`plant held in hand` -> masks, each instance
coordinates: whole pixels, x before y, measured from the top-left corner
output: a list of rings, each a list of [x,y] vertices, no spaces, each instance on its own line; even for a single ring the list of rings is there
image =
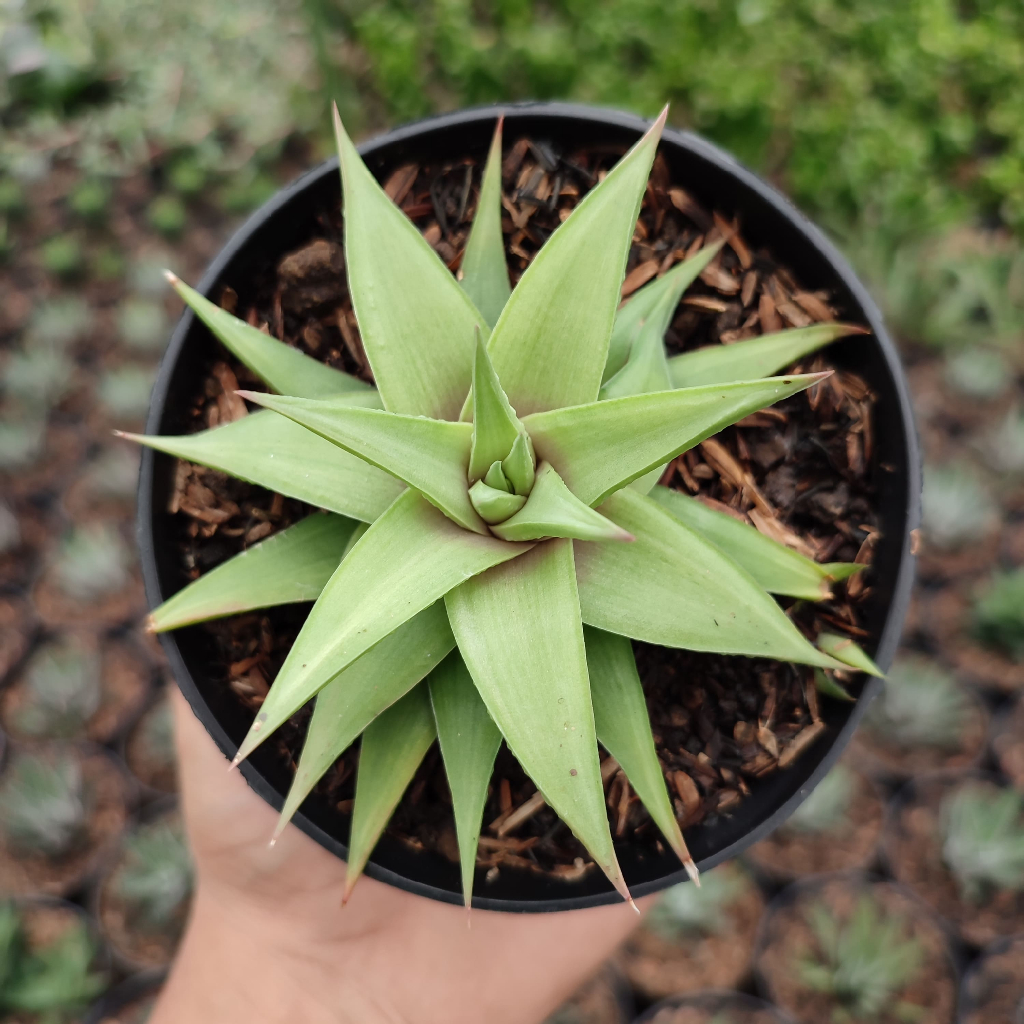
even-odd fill
[[[263,409],[211,430],[183,437],[135,437],[147,445],[313,504],[332,514],[310,516],[204,575],[153,612],[154,631],[273,604],[317,600],[235,758],[237,765],[314,696],[316,704],[280,829],[337,758],[362,735],[349,847],[348,892],[429,747],[437,738],[451,788],[467,905],[491,769],[502,740],[621,894],[628,899],[610,836],[597,743],[617,760],[667,841],[696,878],[662,775],[629,638],[670,647],[772,658],[831,669],[866,663],[856,645],[840,642],[832,655],[812,645],[791,623],[771,594],[818,600],[859,566],[817,564],[698,502],[654,485],[668,461],[746,415],[810,387],[828,374],[769,376],[856,327],[825,324],[667,358],[663,338],[681,295],[720,248],[709,245],[616,307],[640,206],[665,114],[557,229],[511,291],[504,256],[500,212],[500,123],[484,172],[474,221],[458,281],[376,182],[335,118],[343,186],[348,284],[376,387],[320,363],[239,320],[169,275],[175,289],[227,348],[273,392],[238,392]]]

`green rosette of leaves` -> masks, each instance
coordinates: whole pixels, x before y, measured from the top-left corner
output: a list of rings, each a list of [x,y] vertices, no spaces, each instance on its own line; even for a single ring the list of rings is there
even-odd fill
[[[827,323],[668,359],[662,338],[682,294],[720,248],[710,245],[618,305],[627,256],[666,113],[558,227],[511,291],[501,230],[501,123],[495,132],[458,281],[365,167],[334,112],[342,178],[348,283],[376,389],[248,326],[169,275],[172,285],[216,337],[271,389],[240,394],[263,409],[230,424],[185,437],[135,437],[150,446],[324,508],[196,579],[151,614],[154,631],[286,602],[316,601],[234,761],[241,762],[309,700],[317,700],[279,832],[334,761],[361,735],[348,864],[349,893],[427,750],[438,739],[452,794],[467,906],[471,898],[478,838],[493,762],[502,741],[624,898],[630,899],[616,859],[604,800],[598,743],[616,758],[668,843],[696,878],[658,762],[630,638],[676,648],[765,657],[841,671],[848,659],[819,650],[800,634],[770,594],[828,598],[830,583],[859,567],[817,564],[689,498],[654,485],[663,465],[731,423],[815,384],[824,374],[770,375],[856,327]]]

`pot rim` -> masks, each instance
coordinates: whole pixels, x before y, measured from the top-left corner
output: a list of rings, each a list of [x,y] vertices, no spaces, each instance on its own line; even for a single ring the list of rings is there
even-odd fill
[[[852,297],[870,328],[898,402],[898,416],[905,444],[906,478],[901,481],[903,507],[906,511],[891,599],[873,659],[885,670],[895,654],[909,601],[914,572],[912,533],[920,524],[921,463],[909,392],[897,351],[886,329],[881,312],[847,262],[821,230],[780,193],[724,151],[694,133],[666,127],[661,141],[713,166],[716,172],[733,178],[738,193],[748,192],[789,224]],[[451,113],[435,115],[385,132],[356,147],[365,159],[385,149],[450,129],[492,123],[502,113],[512,127],[517,116],[579,122],[641,136],[653,122],[632,113],[575,103],[532,101],[479,106]],[[731,858],[779,826],[835,764],[883,682],[870,676],[848,718],[804,784],[763,821],[697,864],[702,871]],[[263,224],[314,183],[339,171],[335,156],[310,169],[272,197],[239,227],[208,267],[195,288],[203,295],[211,289]],[[152,608],[163,600],[152,533],[155,452],[143,447],[140,471],[136,533],[147,600]],[[231,758],[236,746],[203,699],[172,633],[161,633],[160,638],[179,688],[224,755]],[[472,905],[477,909],[519,912],[555,912],[616,903],[621,899],[609,885],[607,891],[535,900],[496,898],[475,892]],[[173,373],[195,318],[186,308],[168,344],[155,381],[145,432],[158,434]],[[410,892],[461,906],[462,893],[436,886],[375,863],[371,858],[364,871],[367,875]],[[282,806],[283,796],[247,761],[239,766],[248,785],[275,810]],[[348,849],[299,811],[292,822],[322,846],[344,859]],[[645,896],[687,879],[681,864],[677,870],[630,886],[634,897]]]

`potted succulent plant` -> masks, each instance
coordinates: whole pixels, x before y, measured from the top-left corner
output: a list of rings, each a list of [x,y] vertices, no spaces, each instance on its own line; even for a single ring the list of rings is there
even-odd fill
[[[455,115],[397,131],[358,153],[337,123],[344,198],[342,230],[334,166],[314,170],[249,222],[196,291],[170,276],[190,310],[171,343],[154,392],[140,486],[140,537],[154,630],[161,632],[179,683],[213,735],[261,794],[349,863],[349,887],[363,870],[429,896],[503,909],[561,909],[655,890],[737,851],[786,815],[835,758],[874,688],[856,674],[889,663],[906,603],[919,472],[900,369],[872,304],[830,246],[771,190],[695,138],[662,131],[627,116],[548,104],[507,110],[504,148],[495,110]],[[774,257],[753,253],[737,226],[704,207],[740,216]],[[780,509],[808,492],[804,536]],[[816,351],[847,336],[835,354],[835,377]],[[684,696],[675,679],[696,672],[705,684]],[[750,439],[714,434],[738,420]],[[297,772],[289,763],[308,727]],[[838,323],[831,299],[855,324]],[[670,749],[670,729],[687,740]]]

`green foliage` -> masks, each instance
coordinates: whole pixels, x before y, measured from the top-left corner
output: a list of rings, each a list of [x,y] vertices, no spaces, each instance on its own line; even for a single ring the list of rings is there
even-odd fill
[[[52,237],[43,243],[40,250],[40,259],[44,270],[55,277],[65,280],[70,280],[79,276],[84,269],[84,252],[80,242],[74,235],[64,234]]]
[[[735,869],[720,869],[703,874],[700,886],[685,882],[669,888],[649,913],[644,926],[669,941],[681,941],[718,933],[726,927],[726,911],[752,884]]]
[[[12,723],[20,734],[38,738],[69,738],[79,735],[100,704],[102,694],[99,656],[70,639],[47,644],[34,653],[26,668],[22,683],[22,699],[16,710]]]
[[[146,351],[159,351],[167,340],[169,329],[167,317],[162,303],[141,297],[132,297],[125,300],[118,309],[117,320],[118,332],[122,341],[130,348]]]
[[[1024,415],[1019,408],[1015,407],[1008,411],[1003,421],[984,442],[984,450],[988,463],[997,471],[1020,476],[1024,471]]]
[[[975,601],[973,611],[975,632],[984,643],[999,650],[1017,660],[1024,658],[1024,569],[995,572],[986,588]]]
[[[94,224],[102,222],[106,217],[111,197],[111,189],[109,183],[99,178],[87,178],[78,184],[68,197],[68,205],[73,212],[84,220]]]
[[[977,346],[960,351],[948,353],[945,362],[945,377],[948,385],[954,390],[968,397],[982,400],[993,399],[1005,392],[1012,382],[1012,373],[1006,358],[994,349]]]
[[[958,749],[969,717],[971,702],[966,692],[952,675],[933,662],[917,657],[901,656],[887,674],[884,690],[869,707],[863,727],[879,740],[896,748],[909,747],[929,747],[950,751]]]
[[[84,477],[89,495],[95,499],[128,501],[134,498],[138,486],[139,464],[138,454],[120,445],[116,445],[103,450],[89,466]]]
[[[45,754],[17,753],[0,778],[0,827],[8,847],[19,854],[55,858],[71,853],[85,842],[88,832],[88,818],[91,799],[79,763],[72,754],[59,751]]]
[[[106,524],[97,523],[73,528],[61,541],[54,566],[55,579],[61,590],[76,601],[84,602],[108,596],[125,586],[129,580],[129,570],[132,563],[131,552],[114,528]]]
[[[223,343],[272,388],[293,393],[238,392],[266,409],[224,426],[179,438],[138,438],[147,444],[347,515],[333,541],[305,532],[332,525],[327,516],[298,525],[223,564],[153,612],[156,628],[319,594],[234,760],[239,763],[314,696],[317,703],[278,833],[337,757],[362,733],[347,886],[352,886],[439,727],[443,754],[456,793],[466,901],[470,898],[475,837],[499,733],[540,791],[627,900],[609,828],[597,741],[605,742],[683,862],[693,869],[672,811],[626,636],[688,649],[762,656],[842,670],[844,663],[810,644],[766,591],[733,559],[629,484],[747,414],[799,392],[822,378],[808,374],[671,389],[661,335],[682,290],[710,256],[701,252],[662,285],[644,355],[663,365],[657,393],[600,399],[627,255],[662,124],[658,122],[583,199],[542,248],[501,310],[493,330],[451,273],[366,169],[337,118],[349,286],[376,390],[321,366],[219,309],[170,275],[171,283]],[[455,686],[432,707],[421,681],[456,644],[475,693]],[[851,329],[842,326],[769,341],[775,368],[792,357],[791,341],[810,352]],[[603,660],[591,679],[582,624],[614,633],[616,672]],[[493,186],[481,194],[491,206],[491,261],[497,255],[493,218],[500,196]],[[849,566],[822,566],[816,583],[847,574]],[[643,374],[628,390],[653,385]]]
[[[0,1013],[22,1019],[21,1014],[30,1014],[46,1024],[69,1024],[79,1018],[89,1004],[106,986],[105,976],[92,969],[99,952],[84,920],[76,916],[56,936],[34,947],[29,944],[22,918],[33,911],[33,904],[20,905],[5,903],[0,905]]]
[[[64,294],[39,304],[33,311],[28,330],[28,337],[32,345],[39,343],[57,349],[64,349],[88,334],[93,326],[94,314],[87,302],[80,295]]]
[[[124,909],[129,926],[145,933],[177,934],[183,925],[188,902],[192,892],[194,872],[190,853],[180,824],[159,820],[140,827],[125,840],[123,853],[110,878],[109,892]]]
[[[798,977],[809,989],[832,996],[836,1003],[830,1018],[837,1024],[872,1023],[884,1010],[908,1021],[920,1020],[919,1008],[900,999],[901,991],[916,978],[923,964],[925,951],[920,942],[909,935],[907,924],[902,917],[887,911],[876,897],[864,892],[847,921],[838,920],[833,908],[822,902],[813,903],[806,912],[806,919],[815,937],[817,948],[807,950],[796,963]]]
[[[148,408],[154,373],[153,369],[132,365],[125,365],[115,369],[108,370],[101,376],[98,386],[98,397],[109,413],[116,418],[137,420],[142,418]]]
[[[926,542],[943,549],[951,549],[984,539],[998,523],[998,509],[987,486],[976,471],[966,464],[952,464],[940,467],[926,466],[924,472],[924,484],[922,496],[922,524]]]
[[[786,822],[784,828],[792,832],[814,835],[825,835],[840,832],[848,820],[848,814],[857,786],[856,776],[842,765],[838,765],[827,774]]]
[[[61,350],[44,344],[21,348],[11,353],[3,367],[2,380],[4,390],[20,399],[27,405],[48,407],[59,402],[69,388],[73,365]]]
[[[26,206],[26,199],[23,188],[15,179],[6,176],[0,179],[0,215],[13,219],[24,213]]]
[[[204,163],[194,151],[189,151],[181,154],[174,159],[167,168],[166,175],[168,184],[177,192],[186,196],[193,196],[201,193],[208,179],[207,169]]]
[[[973,782],[967,782],[959,786],[946,796],[941,806],[942,853],[944,861],[955,877],[965,898],[979,903],[997,890],[1024,891],[1024,796],[1011,789],[1000,789]]]
[[[0,471],[12,471],[32,464],[37,460],[42,451],[45,438],[46,423],[45,418],[31,415],[17,419],[0,420]]]
[[[158,233],[172,239],[180,235],[186,226],[187,218],[187,211],[184,204],[178,196],[173,194],[164,194],[155,198],[149,205],[146,212],[146,216],[149,223]]]

